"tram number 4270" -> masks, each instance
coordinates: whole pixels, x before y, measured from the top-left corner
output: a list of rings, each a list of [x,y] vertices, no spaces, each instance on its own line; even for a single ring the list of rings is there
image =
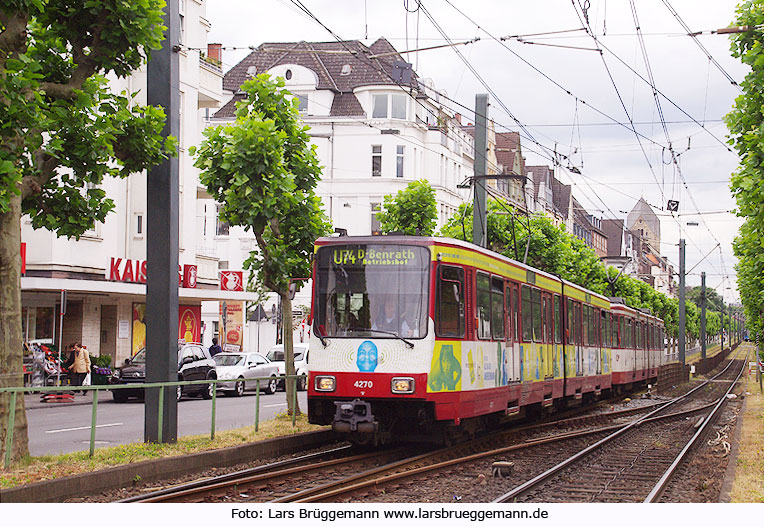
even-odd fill
[[[355,388],[364,389],[369,389],[373,387],[373,381],[369,380],[356,380],[353,385]]]

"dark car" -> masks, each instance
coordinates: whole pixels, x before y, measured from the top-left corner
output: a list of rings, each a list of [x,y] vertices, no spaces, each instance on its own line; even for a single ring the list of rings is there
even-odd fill
[[[178,346],[178,381],[184,381],[217,379],[215,363],[205,348],[200,343],[187,343]],[[124,366],[115,369],[110,380],[110,385],[144,383],[146,374],[146,351],[144,347],[131,358],[125,360]],[[199,384],[177,387],[176,394],[178,400],[184,395],[200,395],[206,399],[211,399],[215,388],[213,383]],[[114,402],[124,402],[131,397],[144,398],[144,388],[132,388],[112,390]]]

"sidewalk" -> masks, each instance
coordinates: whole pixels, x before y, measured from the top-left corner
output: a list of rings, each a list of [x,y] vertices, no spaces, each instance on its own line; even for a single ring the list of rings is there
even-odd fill
[[[92,394],[89,390],[84,396],[78,391],[74,396],[74,400],[70,402],[43,402],[41,399],[43,393],[28,393],[24,395],[24,403],[27,410],[56,407],[84,405],[91,405],[93,398]],[[106,400],[111,400],[111,395],[104,391],[99,392],[99,402],[103,402],[104,398],[109,398]],[[62,387],[61,393],[72,393],[70,387]],[[59,393],[57,392],[45,392],[48,393]]]

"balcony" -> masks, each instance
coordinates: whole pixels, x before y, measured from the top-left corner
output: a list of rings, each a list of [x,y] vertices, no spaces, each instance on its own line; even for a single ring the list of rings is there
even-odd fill
[[[205,56],[200,56],[199,61],[199,77],[198,100],[198,108],[217,108],[221,106],[223,102],[223,92],[222,88],[223,72],[221,67],[216,61]]]

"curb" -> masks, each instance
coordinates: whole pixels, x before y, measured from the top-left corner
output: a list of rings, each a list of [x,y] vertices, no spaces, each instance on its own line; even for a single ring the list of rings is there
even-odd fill
[[[335,434],[330,429],[290,436],[278,437],[254,443],[174,457],[140,462],[92,472],[6,489],[0,489],[0,503],[39,503],[48,502],[57,503],[73,497],[80,497],[118,488],[133,486],[135,478],[139,477],[142,482],[175,477],[191,472],[211,467],[226,467],[262,458],[275,457],[321,446],[336,440]]]

